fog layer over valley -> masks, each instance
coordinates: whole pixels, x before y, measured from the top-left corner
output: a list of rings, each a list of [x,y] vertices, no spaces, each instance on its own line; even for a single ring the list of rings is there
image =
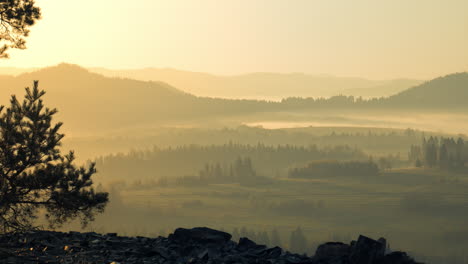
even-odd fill
[[[313,254],[318,244],[330,240],[347,242],[361,234],[376,237],[386,237],[391,243],[391,249],[407,251],[421,261],[432,263],[465,263],[468,246],[468,175],[468,121],[468,73],[458,73],[423,82],[410,80],[376,81],[314,77],[298,74],[284,75],[256,74],[224,78],[203,74],[166,70],[112,71],[101,69],[87,70],[76,65],[63,64],[13,76],[1,76],[0,104],[7,104],[10,94],[22,94],[24,88],[37,79],[47,93],[44,99],[46,105],[59,108],[57,119],[64,122],[63,150],[74,149],[80,163],[96,162],[97,172],[95,179],[99,189],[110,192],[110,205],[85,230],[147,236],[166,235],[179,227],[209,226],[231,232],[235,239],[246,236],[262,244],[281,246],[294,252]],[[229,94],[216,93],[217,86],[243,87]],[[299,83],[295,94],[279,88]],[[71,223],[62,230],[80,230],[78,223]],[[265,88],[275,83],[269,98]],[[139,80],[103,76],[92,71],[110,76],[131,77]],[[259,89],[247,96],[251,84]],[[244,98],[273,99],[278,101],[254,100]]]

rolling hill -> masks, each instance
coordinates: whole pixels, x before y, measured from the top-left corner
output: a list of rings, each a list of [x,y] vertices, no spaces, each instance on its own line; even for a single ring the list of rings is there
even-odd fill
[[[47,106],[59,108],[57,119],[65,122],[64,131],[68,134],[76,134],[83,135],[123,129],[165,125],[195,125],[225,124],[227,120],[236,119],[237,124],[244,122],[255,114],[262,118],[273,120],[277,116],[285,120],[292,120],[292,117],[297,117],[302,121],[311,121],[312,114],[321,118],[317,120],[332,120],[330,115],[323,112],[331,110],[340,115],[354,110],[365,109],[364,113],[370,113],[368,109],[380,109],[389,113],[397,109],[443,110],[448,111],[462,107],[466,110],[468,95],[468,73],[460,73],[438,78],[412,88],[393,96],[376,100],[354,102],[353,98],[343,97],[315,100],[308,98],[294,98],[280,102],[273,102],[253,100],[239,100],[199,97],[189,94],[163,82],[143,81],[113,77],[106,77],[75,65],[62,64],[15,76],[0,76],[0,104],[7,104],[10,95],[15,94],[22,98],[24,87],[32,85],[32,80],[39,80],[40,88],[46,90],[45,102]]]
[[[284,98],[291,97],[328,97],[340,94],[366,98],[385,97],[396,94],[410,87],[420,84],[423,81],[410,79],[378,80],[370,80],[362,78],[340,77],[328,75],[314,75],[299,73],[282,74],[278,73],[256,73],[228,76],[223,76],[197,72],[185,71],[167,68],[154,68],[119,70],[115,70],[103,68],[90,68],[87,70],[112,78],[126,78],[143,81],[161,81],[169,84],[183,91],[197,96],[236,99],[272,100],[279,101]],[[0,75],[12,75],[16,76],[25,73],[29,73],[39,70],[35,68],[16,68],[0,67]]]
[[[225,117],[234,114],[250,113],[259,110],[271,109],[272,103],[249,100],[229,100],[210,98],[201,98],[181,91],[163,82],[141,81],[122,78],[112,78],[93,73],[79,66],[67,64],[62,64],[15,76],[0,76],[0,105],[6,105],[12,94],[16,94],[20,99],[24,95],[24,87],[32,85],[33,80],[39,80],[39,88],[46,90],[45,102],[46,106],[55,107],[60,111],[57,118],[65,123],[64,130],[68,133],[92,134],[98,131],[107,131],[142,126],[167,124],[173,121],[196,122],[200,119],[212,118],[218,116]]]
[[[361,78],[339,77],[324,75],[312,75],[300,73],[283,74],[279,73],[256,73],[228,76],[222,76],[196,72],[184,71],[172,69],[151,68],[135,70],[111,70],[103,68],[90,68],[90,71],[102,74],[109,77],[122,77],[146,81],[156,80],[165,82],[194,95],[201,96],[236,99],[246,99],[279,100],[289,97],[328,97],[340,94],[367,97],[375,97],[390,96],[410,87],[421,83],[421,81],[408,79],[382,80],[369,80]]]
[[[388,98],[386,103],[388,104],[408,107],[429,108],[443,108],[447,109],[460,108],[468,108],[468,75],[467,71],[462,73],[456,73],[434,79],[401,92]]]
[[[110,129],[158,121],[182,114],[185,105],[189,105],[196,101],[195,97],[180,91],[162,82],[146,82],[127,79],[109,78],[91,72],[78,66],[66,64],[61,64],[57,66],[42,69],[29,73],[21,74],[15,77],[7,76],[0,77],[1,88],[0,92],[1,104],[5,104],[12,93],[21,98],[24,93],[24,87],[31,86],[33,80],[39,80],[39,88],[46,90],[45,102],[47,106],[55,107],[59,109],[58,119],[65,121],[65,131],[83,132]]]

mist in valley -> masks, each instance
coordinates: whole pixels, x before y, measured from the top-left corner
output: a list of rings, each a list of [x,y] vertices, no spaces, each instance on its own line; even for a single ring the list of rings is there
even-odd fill
[[[466,64],[468,39],[461,24],[467,21],[463,2],[456,10],[440,3],[423,13],[415,3],[384,3],[385,8],[365,0],[366,4],[352,7],[340,0],[340,8],[325,1],[298,1],[290,7],[276,1],[257,0],[251,3],[197,4],[193,1],[182,11],[177,4],[156,1],[131,11],[122,3],[114,5],[127,19],[109,16],[107,28],[134,28],[126,40],[102,33],[98,10],[108,10],[99,2],[90,14],[96,30],[82,34],[97,47],[77,46],[79,34],[67,35],[70,42],[44,43],[32,37],[29,58],[11,51],[17,57],[0,63],[0,105],[10,106],[13,94],[22,102],[26,87],[37,85],[46,92],[40,102],[51,109],[58,108],[52,123],[62,122],[60,142],[61,154],[73,150],[78,165],[96,165],[93,183],[96,193],[109,192],[109,204],[85,227],[77,219],[55,229],[64,231],[77,230],[133,236],[167,236],[177,228],[205,226],[229,232],[237,242],[242,236],[271,247],[279,246],[295,253],[314,255],[318,245],[330,241],[350,242],[361,234],[374,238],[385,237],[391,250],[402,250],[423,263],[468,263],[468,74]],[[53,7],[45,4],[44,25],[37,30],[50,37],[47,28],[59,30]],[[39,211],[38,225],[47,229],[46,211]],[[48,47],[50,59],[38,62],[44,53],[32,46]],[[440,25],[425,14],[441,11]],[[83,26],[70,22],[70,31],[81,32]],[[321,11],[333,15],[332,22],[322,17]],[[402,11],[402,7],[414,12],[415,18]],[[5,132],[2,136],[6,143],[11,135]],[[444,34],[444,46],[440,41],[438,34]],[[142,30],[152,25],[151,34]],[[20,156],[22,149],[9,156]],[[402,15],[394,20],[392,12]],[[233,19],[232,10],[240,16]],[[14,120],[5,113],[5,120]],[[0,41],[10,40],[0,35]]]
[[[233,234],[235,239],[246,236],[268,246],[280,246],[299,253],[314,254],[317,245],[327,241],[349,241],[361,234],[389,239],[392,249],[405,249],[418,259],[430,262],[461,261],[466,257],[464,250],[468,244],[464,223],[468,220],[466,191],[468,184],[466,163],[468,155],[465,106],[457,104],[458,98],[449,106],[428,107],[433,98],[427,98],[427,104],[409,104],[396,100],[400,95],[375,99],[357,99],[349,97],[321,99],[293,98],[275,102],[256,100],[234,100],[197,97],[180,91],[168,84],[107,77],[96,74],[76,65],[63,64],[8,79],[11,93],[17,93],[27,78],[40,79],[43,86],[48,86],[46,104],[60,106],[60,118],[65,122],[64,129],[67,133],[62,148],[75,150],[79,164],[95,163],[98,171],[94,179],[98,190],[110,192],[110,202],[104,213],[83,230],[103,233],[116,232],[126,235],[165,236],[178,227],[210,226]],[[441,77],[450,82],[452,78],[460,78],[459,84],[449,84],[461,89],[468,84],[464,75]],[[408,89],[421,91],[435,82],[445,86],[437,79]],[[61,230],[81,230],[79,223],[64,226]],[[92,119],[85,118],[87,111],[94,112]],[[168,113],[168,104],[178,110]],[[72,104],[79,97],[81,104]]]

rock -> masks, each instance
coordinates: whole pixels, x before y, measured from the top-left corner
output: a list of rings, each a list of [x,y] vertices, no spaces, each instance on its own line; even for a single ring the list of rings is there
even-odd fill
[[[180,242],[188,241],[192,241],[202,243],[210,243],[223,244],[229,241],[232,236],[228,233],[204,227],[199,227],[195,228],[189,229],[181,228],[177,228],[173,234],[169,235],[169,240]]]
[[[346,263],[349,258],[350,252],[350,245],[345,244],[340,242],[329,242],[319,246],[316,251],[314,258],[314,260],[321,262],[332,263]]]
[[[244,237],[240,238],[237,246],[237,250],[241,251],[245,251],[249,249],[251,249],[257,246],[257,244],[249,239]]]
[[[382,258],[385,254],[386,244],[372,239],[365,236],[360,235],[357,242],[351,246],[351,251],[349,259],[352,264],[372,264],[378,259]]]
[[[12,256],[14,256],[14,254],[10,251],[6,249],[0,248],[0,259],[2,259]]]
[[[278,258],[283,254],[283,250],[279,247],[275,247],[273,248],[268,249],[264,252],[266,252],[266,257],[269,259],[274,259]]]
[[[376,264],[418,264],[404,252],[402,252],[396,251],[398,252],[393,252],[383,257],[376,261]]]
[[[352,263],[375,264],[418,264],[403,252],[394,252],[385,256],[382,250],[387,242],[383,239],[375,240],[362,236],[351,245],[336,242],[324,244],[318,247],[316,254],[314,258],[283,251],[280,247],[268,248],[263,245],[258,245],[253,241],[247,238],[241,238],[238,243],[230,240],[231,236],[227,233],[207,228],[184,229],[180,228],[167,238],[161,237],[156,238],[138,237],[122,237],[113,233],[105,234],[73,232],[65,233],[45,231],[21,233],[13,233],[0,235],[0,263],[87,263],[91,264],[106,263],[124,263],[128,264],[145,263],[169,264],[178,263],[209,264],[225,263],[247,264],[251,263],[264,264],[348,264]]]

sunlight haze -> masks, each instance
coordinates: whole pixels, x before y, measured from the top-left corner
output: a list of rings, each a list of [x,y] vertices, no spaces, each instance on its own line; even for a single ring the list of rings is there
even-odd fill
[[[43,17],[34,27],[27,42],[28,50],[11,52],[11,59],[1,61],[1,67],[43,67],[65,62],[91,67],[103,67],[117,69],[125,69],[151,67],[167,67],[193,71],[227,75],[254,72],[298,72],[379,79],[401,78],[428,79],[450,73],[468,70],[468,15],[468,1],[454,0],[373,1],[369,0],[346,1],[302,0],[289,1],[283,0],[206,0],[202,1],[190,0],[146,0],[132,1],[114,0],[84,1],[54,0],[39,0],[38,4],[42,7]]]
[[[0,0],[0,263],[157,263],[384,264],[468,264],[468,0],[78,0]]]

